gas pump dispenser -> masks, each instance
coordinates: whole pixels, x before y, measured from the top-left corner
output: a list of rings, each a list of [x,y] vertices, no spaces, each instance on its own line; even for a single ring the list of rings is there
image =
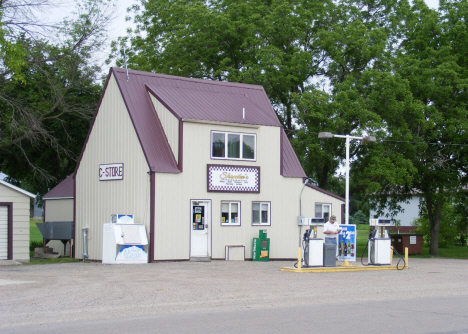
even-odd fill
[[[318,238],[318,234],[317,230],[319,226],[323,226],[324,222],[324,218],[311,218],[301,217],[299,223],[300,225],[310,227],[306,231],[303,236],[302,245],[302,253],[303,267],[323,266],[323,239]]]
[[[388,232],[385,228],[390,225],[391,221],[386,219],[370,219],[370,226],[373,226],[374,228],[369,235],[368,244],[368,265],[391,265],[391,240]]]

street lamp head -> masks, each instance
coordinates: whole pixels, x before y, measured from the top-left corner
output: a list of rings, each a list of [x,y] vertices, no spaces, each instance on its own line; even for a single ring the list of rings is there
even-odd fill
[[[367,143],[376,142],[376,138],[373,136],[365,136],[367,137],[363,137],[362,141]]]
[[[334,137],[334,135],[330,132],[319,132],[318,137],[320,139],[329,139]]]

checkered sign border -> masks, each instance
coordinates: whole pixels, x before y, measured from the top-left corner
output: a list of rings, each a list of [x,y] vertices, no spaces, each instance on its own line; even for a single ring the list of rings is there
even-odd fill
[[[260,167],[246,166],[240,166],[218,165],[208,165],[208,192],[235,192],[260,193]],[[219,186],[213,185],[213,171],[229,172],[254,173],[254,180],[255,186],[251,187],[235,186]]]

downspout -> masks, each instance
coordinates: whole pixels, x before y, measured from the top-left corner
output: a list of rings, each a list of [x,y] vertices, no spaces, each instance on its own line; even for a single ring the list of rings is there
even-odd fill
[[[299,216],[302,216],[302,198],[301,200],[302,193],[307,183],[308,185],[309,181],[309,178],[307,178],[304,180],[304,184],[301,190],[299,198],[300,209]],[[300,225],[299,238],[299,247],[301,247],[301,243],[302,229],[302,225]]]
[[[150,232],[149,230],[150,235],[149,246],[149,257],[148,262],[150,262],[154,261],[154,242],[155,236],[154,232],[155,218],[155,172],[151,166],[151,170],[148,172],[150,175],[150,222],[149,226]]]

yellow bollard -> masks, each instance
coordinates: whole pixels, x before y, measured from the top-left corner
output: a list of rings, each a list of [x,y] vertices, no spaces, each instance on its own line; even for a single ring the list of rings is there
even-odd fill
[[[302,268],[302,250],[300,246],[298,249],[298,263],[297,268],[300,269]]]
[[[408,268],[408,249],[409,248],[405,247],[405,268]]]
[[[340,266],[347,267],[354,267],[354,265],[350,264],[349,261],[343,261],[342,264],[338,265]]]

